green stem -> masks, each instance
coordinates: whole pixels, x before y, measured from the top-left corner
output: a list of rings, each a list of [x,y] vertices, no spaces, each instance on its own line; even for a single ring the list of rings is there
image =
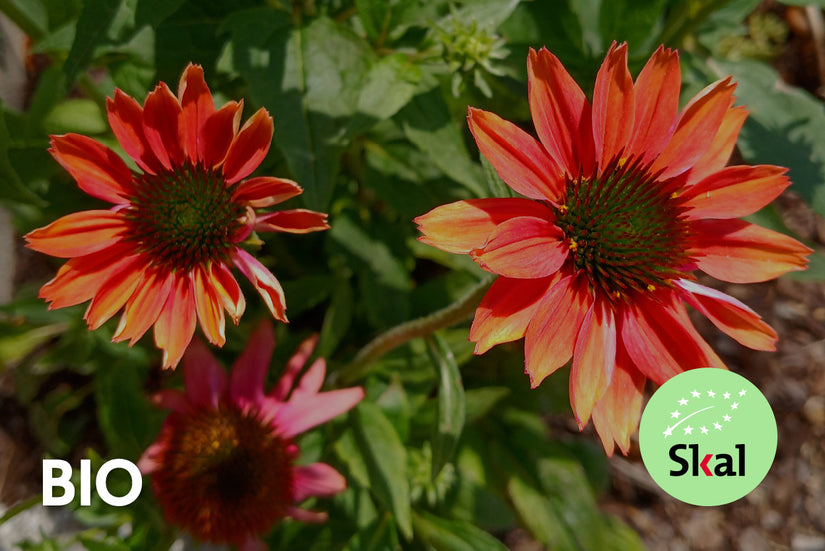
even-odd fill
[[[39,495],[34,495],[28,499],[17,503],[6,511],[0,518],[0,525],[4,524],[7,521],[19,514],[41,503],[43,498]]]
[[[492,282],[493,276],[486,276],[463,297],[456,302],[431,314],[401,324],[377,336],[359,351],[351,363],[337,372],[336,377],[343,385],[350,384],[366,375],[370,369],[371,364],[386,353],[415,338],[428,335],[439,329],[445,328],[460,322],[471,316]]]

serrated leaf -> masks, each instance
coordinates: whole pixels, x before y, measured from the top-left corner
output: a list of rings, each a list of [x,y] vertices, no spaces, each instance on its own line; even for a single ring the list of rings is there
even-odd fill
[[[428,352],[438,375],[438,397],[437,420],[432,448],[432,479],[434,480],[446,463],[452,460],[465,420],[465,398],[461,375],[452,352],[444,340],[437,332],[427,339]]]
[[[501,551],[506,551],[504,544],[483,530],[468,522],[440,518],[425,512],[419,512],[413,514],[413,523],[416,535],[437,551],[476,551],[480,550]]]
[[[121,6],[123,0],[84,0],[83,7],[77,23],[74,41],[63,68],[68,83],[72,83],[80,71],[88,65],[92,58],[95,47],[102,43],[106,37],[114,18]]]

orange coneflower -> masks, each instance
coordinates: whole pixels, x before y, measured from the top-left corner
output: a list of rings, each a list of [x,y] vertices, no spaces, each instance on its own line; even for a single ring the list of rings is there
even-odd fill
[[[785,169],[770,165],[725,167],[747,113],[743,107],[732,107],[734,86],[728,77],[705,88],[679,112],[680,73],[678,53],[660,46],[634,82],[627,68],[627,46],[613,44],[597,75],[592,106],[557,58],[545,49],[528,53],[529,103],[538,141],[511,123],[491,113],[471,108],[467,119],[480,150],[511,188],[525,197],[466,200],[441,206],[416,219],[425,242],[449,252],[469,254],[482,268],[499,275],[479,306],[469,335],[479,355],[495,345],[525,337],[525,365],[533,387],[572,358],[570,401],[580,428],[591,418],[609,454],[617,443],[625,454],[639,418],[645,379],[660,384],[685,369],[724,365],[690,323],[684,303],[694,306],[723,331],[747,347],[773,351],[776,334],[756,313],[734,298],[694,282],[697,269],[724,281],[739,283],[766,281],[791,270],[804,270],[810,249],[787,236],[738,219],[766,205],[789,185]]]
[[[236,323],[245,308],[245,300],[229,267],[234,265],[253,283],[276,319],[286,322],[284,291],[275,277],[239,244],[254,230],[304,233],[327,229],[326,214],[298,209],[261,214],[255,211],[299,195],[304,190],[293,181],[272,177],[247,178],[268,153],[273,131],[272,119],[264,108],[260,109],[238,130],[243,102],[232,101],[217,110],[200,66],[190,64],[183,73],[176,98],[163,81],[147,96],[143,107],[119,89],[107,102],[109,122],[119,143],[141,170],[135,173],[113,150],[90,138],[75,134],[52,136],[50,153],[71,174],[84,192],[115,205],[110,210],[91,210],[72,213],[26,235],[29,248],[54,256],[70,259],[39,293],[54,309],[91,301],[84,318],[94,330],[124,307],[124,311],[113,340],[136,342],[153,324],[156,345],[164,351],[163,366],[174,367],[192,338],[197,320],[210,343],[224,345],[224,308]]]

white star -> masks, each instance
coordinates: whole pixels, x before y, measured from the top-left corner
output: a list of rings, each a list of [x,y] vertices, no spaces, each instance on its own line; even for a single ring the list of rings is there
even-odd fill
[[[691,392],[691,393],[694,398],[698,398],[700,397],[700,393],[697,391],[695,390]]]
[[[674,410],[676,411],[671,412],[671,418],[676,418],[677,420],[680,415],[681,415],[679,411],[678,410]]]
[[[715,393],[711,390],[709,390],[708,392],[707,390],[708,397],[712,397],[711,398],[715,397]]]
[[[666,430],[665,430],[663,434],[664,434],[665,438],[672,435],[672,427],[668,426]]]
[[[744,389],[743,389],[739,392],[739,396],[744,396],[746,394],[746,390]]]
[[[705,426],[700,427],[701,434],[708,434],[709,431],[708,430]]]
[[[728,415],[724,415],[723,417],[724,421],[729,422],[731,419],[732,418]]]
[[[722,429],[722,425],[717,422],[714,422],[714,428],[721,431]]]
[[[737,402],[733,402],[731,406],[731,409],[737,409],[739,404]]]
[[[723,395],[724,400],[725,399],[729,399],[731,395],[730,394],[729,392],[725,392]]]
[[[687,400],[683,398],[678,402],[680,406],[684,406],[688,404],[688,400]]]
[[[690,426],[688,426],[684,428],[684,431],[685,435],[689,435],[693,433],[692,432],[693,428]]]

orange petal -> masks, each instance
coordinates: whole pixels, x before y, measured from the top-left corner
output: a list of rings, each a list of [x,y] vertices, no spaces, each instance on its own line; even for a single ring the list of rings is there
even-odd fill
[[[303,234],[318,231],[328,230],[330,227],[327,221],[328,214],[302,209],[292,209],[263,214],[256,218],[254,229],[257,231],[266,231],[283,232],[297,234]]]
[[[659,179],[667,179],[681,174],[692,167],[709,149],[732,102],[735,85],[730,83],[730,76],[708,86],[693,98],[683,109],[677,126],[670,141],[651,167],[651,173],[662,171]]]
[[[743,345],[753,349],[771,351],[775,350],[777,335],[773,329],[762,320],[760,316],[743,303],[732,297],[721,292],[687,280],[682,280],[674,282],[684,291],[682,296],[691,306],[702,313],[719,329]]]
[[[116,270],[110,271],[106,280],[92,300],[84,316],[90,329],[94,330],[98,328],[115,314],[130,298],[137,287],[144,269],[146,261],[142,255],[133,255],[122,265]]]
[[[639,370],[659,386],[672,377],[686,370],[703,367],[725,368],[724,364],[702,338],[694,328],[681,302],[675,302],[670,298],[662,296],[657,300],[644,298],[634,302],[634,307],[623,308],[620,323],[621,338],[630,357]]]
[[[248,120],[234,138],[227,152],[223,167],[223,173],[227,184],[235,183],[252,173],[264,159],[269,150],[273,134],[273,124],[272,119],[264,108],[261,108]]]
[[[760,165],[756,166],[735,166],[727,167],[705,178],[696,184],[687,188],[680,198],[688,209],[686,216],[691,219],[713,218],[718,219],[737,218],[752,214],[771,202],[790,185],[790,181],[785,175],[787,168],[770,165]]]
[[[563,240],[564,236],[563,232],[551,222],[544,219],[531,217],[516,217],[503,222],[497,227],[484,247],[471,251],[472,258],[484,269],[506,277],[527,279],[542,278],[557,272],[567,259],[568,249]]]
[[[477,308],[469,335],[469,340],[476,343],[474,354],[483,354],[495,345],[516,340],[524,337],[529,323],[533,318],[541,299],[552,285],[561,278],[560,272],[546,278],[520,280],[501,277],[496,279]]]
[[[696,260],[697,267],[706,273],[718,279],[734,283],[752,283],[770,280],[790,271],[805,270],[808,262],[807,255],[813,251],[789,236],[737,219],[730,220],[706,220],[694,222],[691,226],[694,233],[694,246],[689,252]]]
[[[205,122],[202,132],[204,138],[198,141],[199,155],[206,167],[214,168],[223,163],[228,150],[238,131],[243,104],[242,99],[240,102],[230,101],[212,114]]]
[[[437,207],[429,212],[414,219],[422,235],[418,240],[448,252],[468,254],[471,250],[484,246],[497,226],[504,221],[517,216],[528,216],[553,220],[552,211],[539,202],[521,198],[488,198],[459,201]]]
[[[105,210],[93,210],[77,212],[64,216],[44,227],[33,230],[25,236],[28,248],[53,256],[67,258],[81,256],[93,253],[109,247],[120,240],[123,234],[128,230],[121,213]]]
[[[162,170],[163,166],[151,149],[144,133],[143,109],[136,100],[119,89],[115,89],[114,99],[107,98],[107,114],[109,123],[118,141],[124,150],[137,164],[144,171],[155,175]]]
[[[211,344],[221,347],[225,344],[225,320],[222,305],[213,288],[211,280],[202,267],[196,267],[190,274],[195,300],[197,316],[204,334]]]
[[[551,287],[540,303],[527,329],[525,337],[525,352],[526,372],[530,375],[531,388],[536,388],[545,378],[568,362],[573,353],[576,337],[591,301],[585,278],[568,276],[561,279],[555,286]]]
[[[565,170],[570,177],[576,177],[582,174],[589,175],[592,171],[595,157],[591,121],[591,110],[584,93],[565,69],[559,60],[545,48],[537,52],[531,48],[528,57],[528,90],[530,110],[535,127],[542,144],[556,163]]]
[[[747,108],[740,106],[728,110],[709,148],[695,164],[688,174],[687,183],[693,184],[722,169],[728,162],[736,144],[737,138],[748,114]]]
[[[126,305],[118,327],[113,337],[113,342],[120,342],[128,339],[130,346],[134,345],[156,321],[171,291],[175,277],[172,272],[160,272],[156,270],[148,270],[143,272],[143,277]]]
[[[597,296],[595,300],[583,318],[576,340],[569,382],[569,390],[571,405],[581,431],[587,423],[594,405],[601,399],[612,379],[616,356],[616,324],[611,306]]]
[[[630,436],[637,429],[642,409],[643,394],[646,378],[634,367],[620,340],[617,344],[616,357],[616,364],[610,384],[602,397],[593,408],[592,415],[594,425],[608,456],[612,456],[614,448],[614,441],[619,447],[623,454],[627,455],[630,448]]]
[[[196,326],[196,307],[189,276],[177,274],[173,287],[154,326],[154,338],[156,346],[163,350],[163,368],[175,368],[193,337]]]
[[[236,280],[229,269],[225,264],[218,262],[213,262],[210,267],[212,284],[217,297],[235,324],[237,324],[245,309],[245,299]]]
[[[188,158],[194,163],[199,162],[199,140],[204,139],[209,139],[208,135],[202,134],[203,127],[208,119],[215,111],[214,101],[204,78],[202,66],[189,63],[183,73],[179,82],[178,91],[178,99],[182,109],[181,122],[184,128],[185,142],[185,152]]]
[[[93,139],[77,134],[67,134],[59,136],[51,136],[51,146],[49,151],[59,164],[70,173],[83,191],[92,196],[116,204],[126,203],[132,194],[131,171],[121,158],[109,148]]]
[[[518,193],[532,199],[558,201],[563,193],[565,183],[562,171],[539,143],[532,137],[511,122],[502,119],[496,115],[479,109],[469,108],[468,123],[480,151],[493,167],[505,183]]]
[[[264,300],[272,315],[280,321],[287,323],[285,299],[282,287],[274,275],[252,256],[242,249],[234,249],[232,256],[232,260],[238,268],[250,281]]]
[[[232,198],[234,202],[243,203],[255,208],[262,208],[272,206],[297,196],[303,192],[303,188],[293,181],[286,179],[271,177],[255,177],[240,183],[234,193]]]
[[[660,46],[652,56],[640,73],[635,84],[635,119],[630,143],[627,149],[627,156],[641,159],[643,165],[649,163],[661,153],[672,136],[677,120],[681,80],[678,52]]]
[[[153,91],[149,93],[144,104],[144,131],[148,142],[152,150],[167,170],[182,166],[185,160],[184,145],[186,139],[185,128],[182,124],[182,112],[181,105],[164,82],[160,82]]]
[[[592,110],[593,134],[596,158],[601,168],[607,166],[609,162],[620,158],[629,142],[634,124],[635,98],[633,82],[627,66],[627,43],[617,46],[614,42],[598,72],[595,85]]]

